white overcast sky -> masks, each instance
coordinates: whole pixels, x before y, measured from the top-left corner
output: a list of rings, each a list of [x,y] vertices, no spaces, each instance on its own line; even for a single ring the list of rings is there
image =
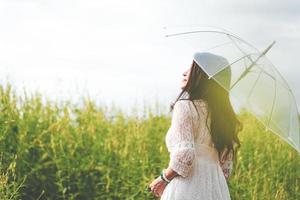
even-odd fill
[[[175,0],[31,0],[0,0],[0,76],[2,84],[8,79],[20,93],[23,87],[31,91],[38,90],[52,99],[69,99],[78,100],[80,96],[88,94],[99,103],[114,104],[128,111],[136,102],[139,106],[146,102],[151,104],[156,99],[163,105],[168,105],[180,91],[179,87],[182,73],[186,66],[175,67],[175,60],[179,61],[181,57],[172,54],[171,50],[163,44],[161,36],[162,27],[205,25],[222,27],[242,37],[260,49],[264,48],[275,39],[276,43],[267,56],[287,80],[296,97],[298,106],[300,105],[300,66],[298,62],[300,43],[300,0],[254,0],[250,1],[232,0],[187,0],[183,1]],[[172,56],[177,58],[172,61]]]

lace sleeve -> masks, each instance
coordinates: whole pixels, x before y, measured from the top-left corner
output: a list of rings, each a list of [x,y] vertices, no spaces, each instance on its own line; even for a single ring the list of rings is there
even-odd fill
[[[174,107],[171,126],[173,126],[174,136],[173,140],[175,144],[174,148],[171,152],[169,167],[175,171],[180,175],[184,177],[187,177],[190,171],[193,166],[195,156],[194,145],[194,140],[192,123],[192,119],[190,109],[188,103],[189,102],[185,100],[177,101]]]
[[[226,179],[227,180],[230,176],[232,174],[233,164],[233,155],[231,151],[228,155],[227,159],[221,161],[221,167],[223,171],[224,175]]]

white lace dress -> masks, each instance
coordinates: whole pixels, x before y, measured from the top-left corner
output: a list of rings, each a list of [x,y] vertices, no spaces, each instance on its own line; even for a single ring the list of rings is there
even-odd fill
[[[220,162],[217,151],[213,146],[210,134],[205,123],[208,111],[206,102],[201,99],[193,101],[198,109],[200,119],[195,108],[191,100],[180,100],[176,102],[173,112],[171,125],[166,135],[165,140],[167,148],[170,154],[170,159],[169,166],[181,176],[176,176],[166,187],[161,197],[161,200],[230,200],[230,195],[226,179],[230,176],[232,169],[232,156],[224,162]],[[210,118],[208,118],[208,124],[210,124]]]

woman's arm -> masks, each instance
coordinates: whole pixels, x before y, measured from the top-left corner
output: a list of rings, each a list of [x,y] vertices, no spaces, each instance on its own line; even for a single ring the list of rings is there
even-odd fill
[[[170,159],[168,167],[169,168],[174,171],[179,175],[183,177],[187,177],[191,171],[193,167],[195,156],[194,142],[194,138],[192,122],[192,116],[188,101],[182,100],[176,102],[173,113],[171,126],[172,126],[174,132],[171,139],[174,146],[173,147],[170,153]],[[171,174],[175,174],[170,172],[169,172]]]

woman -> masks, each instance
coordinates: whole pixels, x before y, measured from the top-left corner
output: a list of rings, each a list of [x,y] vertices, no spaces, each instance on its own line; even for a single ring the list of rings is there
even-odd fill
[[[229,177],[232,171],[233,162],[236,162],[236,153],[241,144],[236,133],[242,130],[242,125],[238,120],[231,105],[228,92],[213,79],[210,79],[206,73],[210,70],[223,67],[230,64],[225,58],[211,53],[195,53],[193,61],[190,67],[184,72],[181,87],[182,91],[170,108],[173,112],[171,125],[166,135],[165,140],[167,148],[170,154],[170,160],[168,168],[163,170],[160,175],[149,185],[149,190],[157,197],[161,197],[161,200],[226,200],[230,199],[230,195],[227,183]],[[231,75],[229,67],[222,73],[229,73],[223,81],[229,84]],[[188,98],[181,98],[184,94]]]

